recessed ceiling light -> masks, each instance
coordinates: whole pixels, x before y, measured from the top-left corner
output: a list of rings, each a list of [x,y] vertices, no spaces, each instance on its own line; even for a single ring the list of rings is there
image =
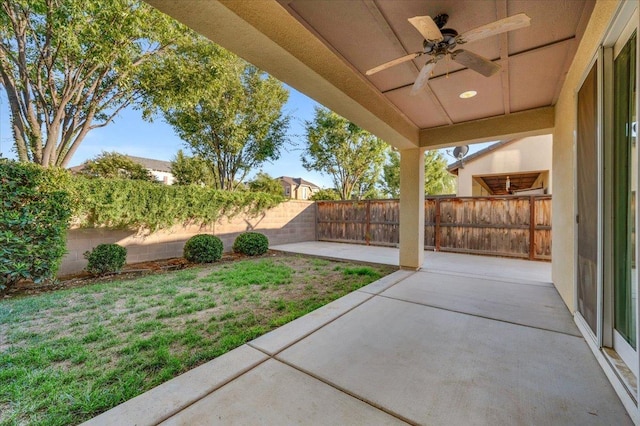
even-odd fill
[[[466,91],[460,94],[459,97],[463,99],[466,99],[471,98],[477,95],[477,91],[471,90],[470,91]]]

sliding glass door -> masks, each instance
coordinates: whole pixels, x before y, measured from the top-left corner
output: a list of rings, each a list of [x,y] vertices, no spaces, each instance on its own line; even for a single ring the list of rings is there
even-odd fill
[[[614,327],[613,345],[614,349],[637,376],[637,343],[636,335],[637,301],[636,236],[636,202],[638,159],[637,154],[636,131],[636,32],[627,39],[620,42],[621,47],[616,49],[613,68],[613,98],[612,185],[610,189],[613,203],[612,216],[612,259]]]

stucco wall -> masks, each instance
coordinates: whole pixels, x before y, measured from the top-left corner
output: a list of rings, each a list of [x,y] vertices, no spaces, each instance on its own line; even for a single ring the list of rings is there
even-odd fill
[[[552,270],[552,280],[571,312],[575,312],[575,275],[574,271],[575,229],[575,209],[574,204],[576,189],[574,173],[575,165],[574,137],[576,128],[577,105],[575,94],[579,87],[592,59],[596,53],[603,36],[613,17],[619,1],[597,1],[585,32],[569,71],[555,108],[555,127],[553,139],[554,203],[552,217],[554,226],[553,249]]]
[[[95,229],[73,229],[69,231],[67,239],[67,253],[62,262],[59,275],[71,274],[81,271],[86,265],[83,253],[101,243],[117,243],[128,248],[127,262],[131,263],[182,256],[182,249],[187,239],[198,233],[211,233],[221,238],[224,244],[225,251],[231,251],[233,241],[239,233],[251,230],[263,233],[269,238],[270,245],[316,240],[315,226],[316,216],[314,203],[306,201],[288,201],[256,217],[237,217],[230,220],[224,219],[213,225],[205,227],[193,226],[175,226],[168,230],[163,230],[147,235],[138,235],[135,231]]]
[[[542,135],[524,138],[503,147],[484,156],[464,164],[463,168],[458,169],[458,196],[473,196],[473,176],[533,171],[539,171],[552,170],[552,148],[553,142],[552,135]],[[544,183],[551,195],[551,184],[552,174],[549,172],[549,181]]]

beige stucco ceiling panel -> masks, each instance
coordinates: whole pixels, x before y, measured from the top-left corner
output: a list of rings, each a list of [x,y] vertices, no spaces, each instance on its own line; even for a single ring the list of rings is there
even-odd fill
[[[433,79],[428,83],[454,123],[459,123],[486,117],[505,114],[502,96],[502,85],[501,78],[499,73],[489,78],[470,70],[466,69],[450,75]],[[477,91],[477,96],[463,100],[458,96],[462,93],[471,90]]]
[[[406,51],[389,28],[384,20],[372,6],[362,1],[344,1],[340,0],[324,1],[316,1],[294,0],[285,4],[302,23],[319,36],[335,51],[363,75],[367,70],[387,61],[406,55]],[[412,64],[408,63],[378,73],[368,78],[381,92],[412,82],[417,77],[417,70]]]
[[[521,52],[535,46],[540,46],[552,43],[558,40],[563,40],[575,36],[584,8],[592,9],[594,2],[583,0],[511,0],[507,2],[508,14],[526,13],[531,19],[531,26],[509,33],[509,50],[510,54]]]
[[[444,125],[448,124],[446,117],[443,116],[440,109],[434,103],[430,95],[425,91],[414,96],[410,96],[411,86],[398,89],[384,94],[392,103],[405,112],[408,118],[421,128],[425,128]]]
[[[573,42],[567,41],[518,55],[509,58],[510,80],[511,111],[515,112],[549,105],[553,103],[556,87],[547,83],[551,81],[557,81],[559,77],[564,75],[566,59]]]

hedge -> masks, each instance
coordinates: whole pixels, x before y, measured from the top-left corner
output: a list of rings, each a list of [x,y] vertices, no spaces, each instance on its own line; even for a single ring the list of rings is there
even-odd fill
[[[104,226],[114,228],[133,228],[154,230],[169,227],[176,224],[210,224],[223,217],[232,217],[241,213],[257,214],[275,206],[284,201],[283,197],[264,193],[252,192],[234,192],[217,190],[208,187],[190,186],[170,186],[149,182],[119,179],[92,179],[75,176],[71,181],[71,195],[75,202],[74,220],[82,227],[95,227]]]
[[[66,251],[66,232],[71,213],[69,194],[57,187],[59,182],[65,184],[67,173],[57,169],[46,170],[34,164],[22,164],[4,159],[0,159],[0,296],[4,295],[8,289],[22,279],[30,279],[37,283],[54,279],[62,258]]]
[[[44,168],[31,164],[25,164],[4,160],[1,164],[32,170],[39,170],[41,192],[66,192],[71,201],[72,217],[71,223],[84,228],[97,227],[156,230],[179,224],[211,224],[223,217],[231,218],[239,214],[257,215],[285,201],[283,196],[258,192],[217,190],[210,187],[169,185],[152,182],[122,179],[89,178],[80,176],[72,176],[67,170],[54,168]]]

